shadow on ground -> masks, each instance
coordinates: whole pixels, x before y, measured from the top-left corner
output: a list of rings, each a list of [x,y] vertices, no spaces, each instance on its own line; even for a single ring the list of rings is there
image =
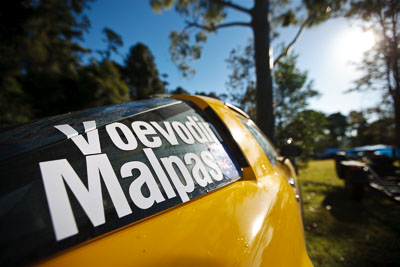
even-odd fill
[[[307,194],[318,194],[321,198],[319,206],[313,207],[313,202],[305,200],[305,207],[306,211],[305,222],[308,250],[314,251],[312,259],[315,266],[400,266],[400,204],[393,201],[373,189],[366,187],[363,200],[358,201],[352,200],[344,187],[315,182],[303,181]]]

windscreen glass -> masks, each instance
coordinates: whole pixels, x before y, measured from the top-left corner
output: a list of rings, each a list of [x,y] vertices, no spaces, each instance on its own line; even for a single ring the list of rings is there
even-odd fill
[[[77,131],[73,122],[53,126],[63,140],[1,162],[0,167],[2,175],[0,190],[0,231],[1,263],[5,264],[26,263],[77,244],[155,214],[213,191],[239,179],[241,175],[241,171],[219,133],[215,129],[207,115],[183,102],[178,102],[156,108],[97,127],[96,120],[81,121],[84,131]]]

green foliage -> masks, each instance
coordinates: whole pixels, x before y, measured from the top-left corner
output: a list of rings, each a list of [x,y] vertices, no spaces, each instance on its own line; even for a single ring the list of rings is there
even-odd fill
[[[394,119],[392,118],[386,118],[382,119],[379,119],[373,122],[366,128],[364,134],[363,132],[364,139],[366,139],[367,144],[393,144],[395,141],[395,126]]]
[[[367,119],[365,117],[363,112],[351,111],[347,117],[348,127],[347,131],[350,135],[349,140],[349,147],[357,147],[362,146],[367,144],[369,140],[366,137],[365,133],[367,129],[368,125]]]
[[[34,117],[38,118],[55,115],[75,110],[78,108],[75,101],[78,97],[78,85],[79,75],[75,69],[68,69],[68,66],[55,65],[54,67],[60,67],[60,69],[56,68],[51,68],[51,64],[48,69],[40,69],[36,71],[34,70],[30,71],[24,76],[22,86],[25,92],[29,97],[29,103],[32,105]],[[61,71],[65,66],[65,72]]]
[[[190,93],[181,87],[177,87],[176,89],[171,91],[170,94],[175,95],[188,94]]]
[[[328,127],[329,131],[330,142],[329,147],[336,148],[341,147],[345,138],[346,138],[346,134],[348,125],[346,116],[343,115],[339,112],[331,114],[327,117],[329,123]]]
[[[153,56],[151,52],[147,46],[141,43],[139,43],[131,47],[128,55],[125,61],[125,65],[123,69],[124,76],[127,84],[128,84],[130,93],[132,99],[145,99],[154,94],[162,94],[166,93],[163,83],[159,77],[159,73],[156,67]]]
[[[0,21],[0,34],[2,41],[0,45],[0,55],[2,59],[0,63],[1,97],[1,107],[7,110],[0,114],[0,121],[4,124],[8,124],[26,121],[33,118],[51,115],[67,110],[68,103],[66,101],[66,88],[75,87],[78,76],[79,58],[81,54],[88,52],[75,41],[81,39],[84,31],[88,30],[89,22],[86,16],[82,13],[89,1],[83,0],[57,1],[35,1],[21,0],[8,3],[2,3]]]
[[[31,110],[31,106],[27,102],[27,97],[22,90],[21,86],[15,78],[7,77],[1,80],[0,85],[0,125],[4,126],[9,125],[27,122],[32,118]]]
[[[350,89],[349,92],[354,91],[365,91],[369,90],[384,91],[388,90],[388,85],[386,82],[387,74],[385,69],[387,63],[385,58],[384,49],[385,44],[381,41],[379,41],[375,44],[374,48],[364,53],[361,63],[357,65],[357,69],[364,74],[361,77],[354,81],[354,88]]]
[[[220,96],[219,96],[214,92],[208,92],[210,93],[202,92],[197,92],[196,90],[195,95],[207,96],[208,97],[214,98],[220,100]]]
[[[81,61],[82,56],[90,51],[80,46],[77,41],[82,39],[90,24],[84,12],[91,0],[40,1],[28,0],[19,0],[1,4],[0,29],[0,55],[1,59],[0,64],[0,125],[4,126],[81,109],[125,102],[131,100],[130,93],[137,99],[147,98],[150,94],[165,93],[165,82],[161,81],[150,50],[144,44],[139,44],[131,48],[130,52],[125,62],[126,66],[121,66],[110,60],[112,52],[118,54],[118,48],[123,45],[122,37],[107,27],[103,29],[106,45],[105,51],[96,51],[102,56],[100,60],[92,58],[90,63],[83,65]],[[198,40],[204,40],[204,35],[198,34]]]
[[[394,119],[389,117],[390,118],[384,116],[369,123],[365,116],[365,112],[361,111],[352,111],[346,116],[342,115],[340,112],[331,114],[327,117],[328,122],[326,138],[319,143],[315,152],[320,153],[329,148],[341,148],[346,149],[368,145],[385,144],[389,145],[394,143],[395,137],[395,128]]]
[[[81,104],[79,108],[88,107],[96,107],[111,104],[116,104],[130,101],[128,86],[123,80],[115,64],[110,61],[105,61],[100,64],[92,64],[82,68],[80,75],[79,91],[79,99],[74,103],[80,102]]]
[[[0,35],[2,39],[0,52],[4,55],[6,60],[1,60],[1,71],[13,71],[19,73],[34,70],[40,71],[48,68],[49,64],[54,71],[62,71],[61,61],[67,64],[76,64],[78,54],[87,51],[73,41],[82,38],[83,32],[88,29],[89,23],[86,16],[80,14],[89,1],[81,0],[75,1],[48,1],[38,3],[34,1],[12,1],[12,4],[7,3],[3,3],[1,21]]]
[[[355,81],[355,86],[352,90],[362,91],[365,90],[382,90],[383,102],[389,101],[392,105],[392,112],[386,119],[394,118],[395,130],[395,138],[391,141],[400,149],[400,43],[399,45],[400,35],[399,19],[400,9],[400,1],[392,1],[354,0],[350,2],[350,6],[346,14],[349,17],[354,17],[363,20],[366,28],[373,30],[376,34],[377,40],[376,44],[371,50],[366,53],[362,62],[359,66],[359,70],[363,72],[363,76]]]
[[[285,145],[288,138],[293,138],[295,143],[301,147],[303,151],[302,155],[300,159],[304,165],[315,151],[316,145],[323,141],[325,122],[325,116],[321,113],[309,110],[305,110],[307,107],[310,99],[319,95],[319,92],[313,88],[312,81],[308,81],[307,72],[299,70],[296,66],[297,56],[292,54],[282,60],[273,73],[274,81],[274,106],[276,122],[276,140],[278,147]]]
[[[287,123],[299,112],[307,107],[309,99],[320,95],[313,87],[312,81],[308,81],[307,71],[301,71],[296,67],[297,55],[293,54],[283,59],[273,72],[274,82],[274,107],[276,120],[277,130],[283,127]],[[232,49],[230,56],[226,61],[231,72],[227,85],[230,95],[231,101],[239,104],[241,108],[253,117],[255,117],[255,102],[256,94],[255,69],[253,57],[254,52],[252,44],[250,42],[243,50],[239,49]]]
[[[190,66],[190,62],[200,59],[203,46],[208,39],[207,34],[212,34],[221,28],[235,26],[251,26],[249,23],[235,22],[223,24],[226,17],[226,12],[231,9],[247,14],[251,20],[254,13],[251,13],[252,9],[245,6],[241,6],[230,1],[212,0],[150,0],[150,4],[154,12],[160,13],[175,6],[175,10],[186,19],[186,27],[180,32],[176,30],[172,31],[169,37],[171,43],[170,50],[172,59],[177,65],[179,69],[185,77],[189,75],[195,74],[195,70]],[[319,24],[331,17],[331,15],[339,10],[344,0],[324,1],[304,0],[301,5],[297,6],[288,0],[282,1],[269,0],[269,4],[271,17],[271,33],[273,37],[277,37],[280,33],[276,30],[280,27],[287,27],[293,25],[302,25],[306,27]],[[194,35],[193,39],[190,38],[190,34]],[[267,9],[264,16],[268,16]]]
[[[181,15],[189,18],[193,18],[193,15],[197,16],[196,20],[201,21],[203,26],[212,28],[222,21],[226,16],[224,9],[225,7],[223,1],[213,0],[179,0],[175,2],[175,10]]]
[[[151,8],[152,6],[153,11],[158,13],[162,13],[163,9],[170,9],[174,3],[174,0],[150,0]]]
[[[274,81],[274,106],[277,130],[276,135],[276,141],[278,146],[285,145],[288,138],[294,138],[298,145],[302,147],[304,151],[302,160],[306,161],[316,148],[318,143],[322,141],[323,130],[327,126],[325,118],[321,118],[314,114],[324,116],[319,113],[314,113],[310,111],[302,113],[307,107],[310,99],[319,95],[318,91],[313,88],[312,81],[308,80],[307,72],[299,70],[296,66],[297,56],[293,54],[282,60],[273,73]],[[251,42],[243,51],[236,49],[232,50],[229,58],[227,59],[228,67],[231,71],[227,85],[230,95],[230,100],[237,104],[254,119],[255,115],[255,104],[256,100],[255,77],[255,68],[253,58],[253,50]],[[307,124],[306,116],[310,117],[310,127],[316,130],[315,136],[309,131],[296,130],[295,127],[306,127],[302,123]],[[320,127],[312,123],[313,116],[321,122]],[[314,138],[319,138],[318,142],[310,141]],[[304,142],[295,138],[305,138]]]
[[[308,161],[310,157],[315,151],[319,142],[323,142],[326,137],[325,131],[329,123],[326,118],[324,113],[311,110],[303,110],[305,111],[298,112],[296,116],[281,130],[279,134],[282,138],[281,137],[282,142],[283,137],[287,138],[291,138],[294,140],[294,144],[299,146],[303,149],[302,154],[299,159],[301,160],[300,167],[304,166]]]
[[[394,119],[386,117],[379,118],[371,122],[369,122],[362,111],[351,111],[347,117],[338,112],[331,114],[327,117],[329,123],[328,126],[329,133],[325,141],[320,144],[323,148],[322,150],[329,148],[350,148],[368,145],[383,144],[393,144],[395,140],[395,126]],[[322,152],[321,150],[317,152]]]
[[[352,0],[350,3],[350,8],[346,11],[346,16],[351,17],[356,17],[368,21],[376,20],[379,16],[381,19],[390,21],[390,17],[395,16],[400,13],[400,3],[397,1],[385,1],[363,0],[364,1],[356,0]]]
[[[188,33],[184,31],[180,33],[177,31],[172,31],[169,36],[171,43],[169,50],[171,54],[172,61],[176,63],[179,69],[182,73],[184,77],[186,77],[195,74],[195,70],[188,65],[188,60],[193,61],[199,59],[201,56],[202,47],[200,44],[201,42],[205,42],[206,38],[204,39],[200,34],[201,32],[196,35],[196,44],[191,46],[190,41],[190,37]]]
[[[118,48],[122,46],[123,46],[123,42],[122,37],[111,29],[106,27],[102,31],[106,38],[102,41],[106,41],[107,46],[106,50],[102,51],[98,51],[98,52],[103,58],[103,60],[109,60],[112,52],[119,54],[118,52]]]
[[[287,12],[281,15],[279,19],[282,20],[282,27],[287,27],[289,26],[297,23],[297,20],[293,11],[292,10],[288,10]]]
[[[319,92],[313,88],[313,84],[312,81],[308,81],[308,75],[307,71],[301,71],[296,67],[297,55],[292,54],[283,59],[273,73],[274,81],[275,114],[277,127],[278,139],[283,138],[279,133],[287,124],[291,122],[296,115],[307,107],[310,99],[319,96]]]
[[[52,73],[52,75],[45,73],[28,73],[24,81],[24,87],[30,98],[29,100],[35,110],[34,115],[38,117],[49,116],[86,108],[125,102],[130,100],[127,86],[114,63],[109,61],[104,61],[100,63],[93,61],[90,65],[80,67],[73,75]]]
[[[329,1],[313,0],[302,0],[302,1],[305,6],[305,7],[309,14],[313,16],[313,19],[309,26],[314,26],[319,24],[325,21],[330,18],[335,16],[341,13],[344,5],[349,1],[345,0],[333,0]]]
[[[238,104],[240,108],[246,112],[254,121],[256,117],[255,102],[256,104],[256,89],[254,57],[254,52],[252,40],[248,40],[248,43],[243,50],[239,48],[231,50],[229,57],[226,61],[228,67],[231,71],[226,84],[229,93],[228,97],[230,101]]]
[[[323,1],[317,1],[309,0],[297,7],[289,0],[280,1],[270,0],[254,0],[252,8],[247,2],[246,4],[222,0],[179,0],[175,1],[155,0],[150,0],[153,9],[157,12],[170,8],[174,5],[177,12],[186,19],[186,26],[181,32],[173,31],[169,37],[171,44],[170,49],[171,57],[181,71],[184,77],[195,73],[190,63],[200,58],[203,46],[207,39],[205,34],[212,34],[219,29],[236,26],[249,27],[253,30],[255,55],[251,60],[255,62],[257,67],[256,76],[256,84],[249,80],[243,95],[247,98],[243,103],[239,94],[235,97],[251,116],[257,116],[256,121],[262,131],[274,141],[275,136],[272,85],[270,61],[268,53],[271,41],[270,34],[273,38],[278,36],[276,29],[280,27],[287,27],[294,24],[300,24],[299,31],[278,57],[277,61],[288,54],[291,48],[304,30],[311,25],[315,25],[329,18],[334,4],[339,4],[345,0]],[[226,15],[229,10],[234,10],[248,16],[249,21],[235,21],[225,22]],[[257,101],[246,107],[248,99],[252,99],[254,90],[258,96]],[[194,39],[189,35],[195,35]],[[255,114],[257,109],[259,114]]]
[[[225,8],[223,1],[209,0],[180,0],[176,1],[170,0],[150,0],[151,7],[155,12],[160,13],[164,10],[170,9],[173,6],[175,6],[175,10],[186,19],[195,19],[191,22],[187,21],[188,27],[180,32],[175,30],[170,33],[169,38],[171,44],[169,49],[171,54],[172,61],[176,63],[178,68],[185,77],[195,74],[195,70],[190,66],[190,62],[200,59],[203,45],[208,39],[207,33],[212,33],[217,30],[217,26],[226,16],[224,8]],[[190,35],[189,28],[199,28],[193,35],[193,39]]]

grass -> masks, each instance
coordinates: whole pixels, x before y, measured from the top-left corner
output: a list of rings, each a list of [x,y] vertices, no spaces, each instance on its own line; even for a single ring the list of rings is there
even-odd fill
[[[400,266],[400,204],[391,200],[381,193],[367,187],[365,191],[364,199],[360,201],[351,200],[348,193],[344,187],[344,182],[337,177],[333,160],[311,161],[309,166],[300,172],[299,178],[301,183],[304,214],[304,220],[307,248],[309,256],[315,266]]]

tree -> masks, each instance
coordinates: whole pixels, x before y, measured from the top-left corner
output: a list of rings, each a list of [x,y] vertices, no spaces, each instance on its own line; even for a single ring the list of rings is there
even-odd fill
[[[243,50],[239,48],[231,50],[229,57],[226,61],[228,67],[231,71],[227,81],[226,86],[229,92],[229,97],[232,102],[238,104],[242,110],[243,110],[254,120],[256,120],[256,86],[255,75],[254,52],[252,40],[249,40],[248,45]]]
[[[394,144],[400,149],[400,43],[399,19],[400,7],[400,1],[388,0],[353,0],[346,15],[349,17],[355,17],[364,20],[368,27],[374,30],[377,34],[377,41],[375,46],[369,52],[365,54],[363,61],[359,67],[365,74],[355,82],[356,86],[353,90],[383,90],[383,95],[384,99],[390,99],[392,103],[395,125],[395,139]]]
[[[179,85],[176,89],[171,91],[170,93],[173,95],[188,94],[190,93],[181,87]]]
[[[208,93],[204,92],[200,92],[196,91],[195,94],[196,95],[206,96],[209,97],[214,98],[220,100],[220,97],[214,92],[210,92]]]
[[[65,92],[77,85],[74,81],[78,78],[79,56],[87,51],[76,42],[82,38],[83,34],[89,27],[89,22],[83,12],[89,1],[84,0],[46,1],[21,0],[1,4],[0,29],[0,55],[2,59],[0,63],[0,105],[8,111],[0,113],[2,123],[7,124],[26,121],[34,118],[56,114],[65,110],[64,106],[69,104],[65,99]]]
[[[301,71],[296,67],[297,55],[293,54],[283,59],[273,73],[274,81],[274,100],[277,131],[277,143],[282,145],[286,138],[282,133],[283,128],[288,124],[293,121],[297,114],[306,109],[311,98],[319,96],[319,92],[313,88],[313,82],[308,80],[308,76],[307,71]]]
[[[296,65],[298,55],[293,54],[281,59],[281,61],[273,71],[274,85],[273,83],[274,109],[276,121],[276,128],[277,135],[276,141],[279,146],[286,142],[286,137],[282,135],[282,129],[293,120],[296,115],[307,108],[310,99],[319,95],[318,91],[314,90],[312,81],[309,81],[307,72],[299,70]],[[252,61],[254,51],[251,43],[242,50],[238,49],[232,50],[228,59],[227,58],[228,67],[231,71],[227,85],[232,101],[239,104],[241,108],[253,118],[255,117],[255,105],[256,101],[255,86],[255,67],[253,59]]]
[[[124,76],[129,87],[131,98],[138,100],[149,98],[148,97],[153,94],[162,94],[166,93],[163,83],[159,77],[159,73],[156,66],[154,62],[154,58],[151,52],[147,46],[141,43],[139,43],[129,49],[129,53],[125,61],[125,65],[123,69]]]
[[[109,104],[116,104],[130,101],[128,86],[122,78],[119,71],[114,62],[108,61],[104,61],[99,64],[93,63],[81,69],[80,73],[79,90],[79,98],[74,101],[75,105],[79,105],[74,109],[79,109],[93,107],[97,107]]]
[[[362,111],[351,111],[348,116],[347,118],[348,128],[349,142],[349,146],[352,147],[357,147],[367,145],[369,141],[366,134],[366,130],[368,129],[368,123]]]
[[[366,145],[381,144],[389,144],[394,142],[395,140],[395,131],[394,119],[392,118],[385,118],[383,119],[379,119],[373,122],[369,125],[368,126],[364,134],[367,140]]]
[[[321,152],[322,151],[317,151],[319,143],[323,143],[326,138],[325,132],[327,127],[329,123],[323,113],[312,110],[303,110],[296,115],[290,123],[285,126],[282,130],[282,135],[287,137],[293,139],[294,143],[302,148],[302,154],[300,157],[300,161],[304,164],[306,164],[311,155],[317,152]]]
[[[170,49],[172,58],[178,65],[184,74],[194,73],[186,60],[195,60],[200,58],[202,46],[207,40],[207,33],[213,33],[219,29],[236,26],[243,27],[249,27],[253,30],[254,54],[256,77],[256,105],[257,123],[261,129],[272,140],[274,140],[274,125],[273,102],[272,85],[270,61],[270,43],[271,23],[274,25],[288,26],[296,23],[301,25],[297,34],[284,50],[285,55],[290,49],[302,33],[304,29],[329,17],[329,13],[341,0],[330,1],[331,6],[324,1],[304,1],[305,12],[300,12],[297,10],[292,10],[289,1],[281,1],[255,0],[253,7],[249,8],[232,2],[228,0],[196,0],[183,1],[163,0],[150,0],[153,10],[160,12],[171,7],[175,4],[176,11],[183,16],[191,20],[186,20],[186,27],[182,32],[174,31],[170,34],[171,45]],[[229,8],[247,15],[251,21],[245,21],[223,22],[226,17],[226,13]],[[194,44],[191,43],[189,30],[196,30]],[[302,19],[296,18],[294,14],[305,14],[307,17]],[[270,13],[273,17],[270,22],[268,18]],[[280,59],[283,55],[276,58]]]
[[[83,11],[88,7],[89,0],[42,1],[26,0],[18,0],[7,3],[2,3],[0,22],[0,55],[1,59],[0,64],[0,125],[7,125],[24,122],[34,119],[90,107],[129,101],[128,86],[121,77],[117,64],[108,60],[112,52],[116,52],[118,46],[122,45],[122,38],[107,27],[103,31],[106,35],[108,46],[104,57],[101,62],[95,59],[85,66],[81,64],[82,54],[91,52],[78,44],[90,24]]]
[[[122,37],[111,29],[107,27],[105,27],[102,31],[105,36],[104,42],[106,42],[107,46],[107,48],[103,51],[98,51],[99,54],[103,57],[103,61],[105,60],[109,60],[112,52],[119,54],[118,52],[118,48],[122,46],[123,46],[123,42]]]
[[[28,104],[27,96],[22,89],[16,78],[11,77],[1,78],[0,91],[0,126],[4,126],[13,124],[17,124],[26,122],[32,119],[32,108],[30,104]]]
[[[346,116],[343,115],[339,112],[331,114],[327,117],[329,124],[328,126],[330,139],[330,147],[339,148],[337,147],[342,147],[344,142],[346,138],[347,127],[348,125]]]

